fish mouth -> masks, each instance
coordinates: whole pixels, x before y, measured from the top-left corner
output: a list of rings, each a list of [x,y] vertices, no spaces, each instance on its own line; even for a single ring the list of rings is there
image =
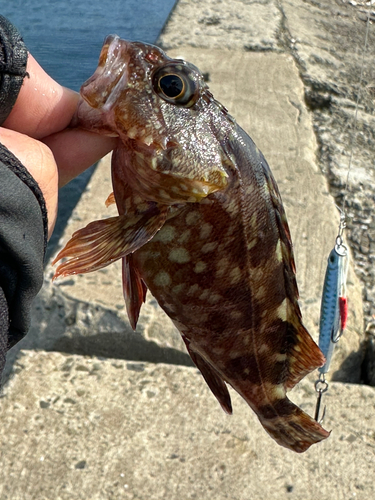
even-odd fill
[[[122,91],[126,88],[128,81],[128,74],[129,52],[128,47],[129,43],[122,39],[117,35],[108,35],[105,40],[99,58],[99,64],[93,75],[81,86],[80,93],[83,99],[93,108],[101,108],[105,111],[110,108],[117,99]]]
[[[127,86],[128,83],[129,43],[122,39],[117,35],[108,35],[105,40],[99,58],[98,66],[94,73],[87,81],[82,84],[80,91],[80,97],[75,114],[70,124],[70,127],[77,127],[106,135],[115,137],[119,135],[111,126],[106,127],[103,123],[103,116],[110,114],[110,111],[116,101]]]

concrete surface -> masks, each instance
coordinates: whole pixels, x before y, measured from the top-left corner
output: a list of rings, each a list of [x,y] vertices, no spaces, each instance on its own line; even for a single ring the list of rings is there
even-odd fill
[[[144,500],[225,500],[341,500],[373,498],[373,474],[375,463],[375,433],[373,423],[375,407],[375,394],[372,388],[333,382],[325,401],[327,405],[326,427],[332,430],[330,438],[299,455],[276,445],[264,431],[255,416],[241,399],[232,392],[234,414],[230,417],[223,412],[196,369],[162,364],[147,364],[64,355],[60,353],[26,352],[17,363],[17,375],[8,387],[2,402],[2,410],[7,416],[0,427],[0,499],[5,500],[105,500],[131,499]],[[304,380],[290,396],[308,412],[313,413],[315,398],[312,386]]]
[[[96,273],[51,284],[52,267],[47,267],[45,286],[35,302],[32,328],[27,338],[9,353],[8,373],[14,368],[1,400],[0,500],[57,499],[216,499],[263,500],[368,499],[374,497],[375,388],[333,382],[324,400],[328,407],[324,425],[333,432],[329,439],[300,456],[281,448],[266,435],[252,412],[232,390],[234,417],[225,416],[196,369],[187,366],[190,362],[175,328],[150,296],[144,307],[136,334],[131,331],[123,306],[120,269],[116,264]],[[266,157],[279,184],[291,228],[297,263],[297,275],[305,324],[316,340],[321,290],[326,259],[336,236],[338,217],[330,190],[339,202],[342,185],[334,178],[335,152],[345,151],[349,132],[341,133],[342,121],[336,119],[345,103],[344,115],[351,115],[357,66],[353,60],[363,28],[361,6],[338,0],[261,0],[205,1],[179,0],[159,41],[171,54],[184,56],[208,74],[210,89],[253,138]],[[334,355],[332,377],[344,381],[359,382],[363,376],[363,326],[361,285],[366,284],[365,318],[368,325],[371,308],[371,251],[356,257],[367,231],[371,245],[372,211],[362,211],[364,198],[370,207],[372,192],[366,183],[356,183],[355,199],[350,198],[350,208],[355,211],[348,235],[356,253],[352,263],[362,279],[360,284],[352,268],[349,275],[349,327]],[[77,229],[94,219],[112,214],[103,204],[111,190],[108,157],[102,161],[69,222],[61,244]],[[314,373],[293,391],[290,398],[312,415],[315,403]],[[363,140],[358,152],[371,159],[373,126],[370,104],[359,113],[369,126],[360,126]],[[26,350],[14,361],[20,347]],[[337,93],[333,82],[341,82]]]

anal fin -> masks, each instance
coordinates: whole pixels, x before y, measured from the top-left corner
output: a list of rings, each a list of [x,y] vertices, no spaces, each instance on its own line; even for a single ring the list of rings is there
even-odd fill
[[[214,368],[196,352],[191,349],[189,340],[183,336],[184,341],[190,356],[192,360],[199,370],[212,392],[215,396],[223,409],[227,414],[232,414],[232,408],[230,395],[227,387],[224,381]]]
[[[145,300],[146,299],[147,287],[141,278],[133,262],[133,258],[132,253],[122,258],[123,292],[128,316],[130,324],[133,330],[135,330],[139,316],[141,307]]]

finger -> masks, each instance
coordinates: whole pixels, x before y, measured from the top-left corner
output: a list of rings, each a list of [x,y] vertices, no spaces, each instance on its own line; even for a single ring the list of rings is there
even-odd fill
[[[57,214],[58,192],[58,178],[56,162],[50,149],[44,144],[38,141],[20,133],[0,127],[0,142],[8,148],[20,161],[29,172],[38,184],[43,194],[45,200],[48,218],[49,239],[52,234],[56,219]]]
[[[15,105],[3,126],[34,138],[39,139],[65,129],[69,124],[75,111],[79,97],[79,94],[60,85],[47,74],[36,61],[31,54],[29,54],[27,66],[27,71],[30,76],[25,78]]]
[[[59,175],[59,187],[63,186],[96,162],[112,150],[116,145],[118,140],[117,138],[101,136],[97,134],[79,129],[67,129],[59,133],[47,137],[43,141],[52,151],[57,164]]]

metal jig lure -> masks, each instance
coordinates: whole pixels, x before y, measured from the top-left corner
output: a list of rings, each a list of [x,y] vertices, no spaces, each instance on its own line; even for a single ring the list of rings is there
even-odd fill
[[[328,384],[324,376],[329,370],[335,344],[337,343],[343,334],[346,326],[348,306],[346,292],[346,284],[349,256],[348,249],[343,243],[342,234],[345,227],[345,216],[342,212],[340,219],[339,233],[336,239],[336,243],[329,255],[327,267],[324,282],[321,306],[319,333],[319,346],[326,359],[326,363],[319,369],[320,375],[315,384],[315,389],[318,395],[315,413],[315,420],[321,423],[324,417],[325,409],[321,418],[319,416],[322,395],[328,390]]]

